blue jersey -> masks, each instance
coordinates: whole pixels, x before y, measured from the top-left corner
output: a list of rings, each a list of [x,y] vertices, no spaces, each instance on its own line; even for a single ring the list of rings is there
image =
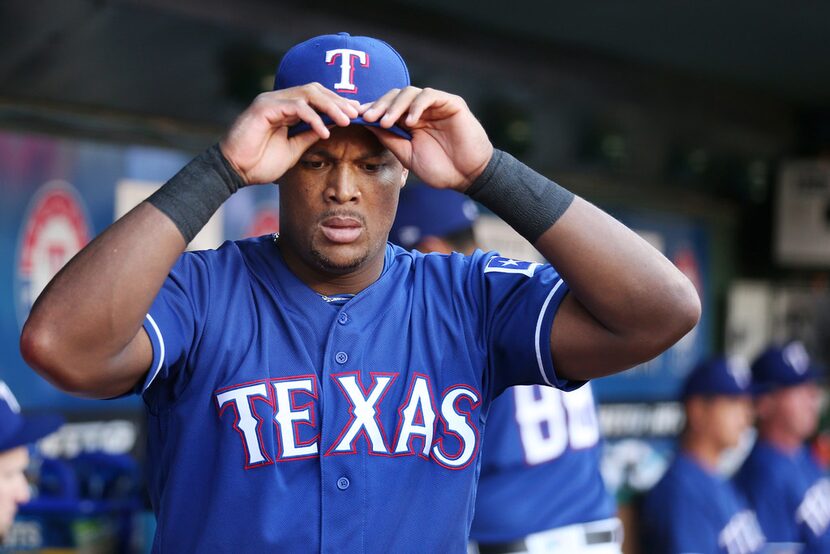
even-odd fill
[[[549,332],[566,287],[553,268],[477,252],[470,256],[420,255],[388,244],[382,274],[376,282],[346,302],[328,302],[300,281],[284,264],[276,239],[264,237],[225,244],[218,250],[183,254],[151,307],[144,326],[153,344],[154,360],[142,392],[149,414],[150,497],[159,522],[153,552],[465,552],[479,468],[480,441],[491,399],[510,385],[540,383],[572,388],[581,384],[559,381],[551,364]]]
[[[641,518],[643,531],[644,551],[665,554],[695,553],[702,554],[745,554],[761,552],[765,544],[765,540],[755,515],[738,493],[731,482],[705,469],[689,456],[681,452],[677,456],[661,480],[647,494],[642,505]]]
[[[615,503],[605,487],[600,471],[601,445],[595,404],[589,385],[565,394],[555,388],[535,386],[516,386],[506,391],[493,402],[487,422],[487,432],[483,443],[481,471],[471,538],[481,543],[509,542],[530,534],[571,524],[595,521],[613,517],[616,511]]]
[[[762,528],[771,543],[799,543],[804,545],[803,552],[816,553],[830,553],[830,481],[806,448],[801,448],[790,455],[760,439],[754,446],[749,456],[737,474],[736,481],[755,509]]]

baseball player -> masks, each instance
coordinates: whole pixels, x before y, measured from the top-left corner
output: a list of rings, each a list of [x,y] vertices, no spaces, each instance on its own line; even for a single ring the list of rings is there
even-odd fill
[[[686,417],[686,426],[682,434],[680,450],[664,476],[647,494],[642,505],[641,516],[644,551],[661,553],[742,554],[761,552],[765,545],[765,539],[754,513],[738,493],[732,483],[719,474],[717,469],[721,454],[728,448],[737,446],[741,435],[750,426],[751,408],[749,396],[750,375],[747,364],[736,359],[714,358],[698,365],[688,377],[682,394]]]
[[[700,304],[692,285],[669,261],[613,218],[493,147],[462,98],[441,91],[411,86],[404,59],[382,40],[339,34],[315,37],[290,49],[279,64],[274,91],[261,94],[238,118],[221,141],[188,164],[161,189],[98,236],[57,275],[35,304],[21,335],[21,350],[30,364],[63,389],[89,396],[115,396],[136,389],[148,407],[150,497],[159,522],[153,549],[158,552],[266,551],[387,552],[463,552],[466,548],[479,465],[480,442],[491,400],[509,385],[537,383],[571,389],[592,378],[623,369],[657,354],[688,332],[699,318]],[[528,238],[557,268],[489,255],[445,256],[415,254],[386,243],[401,189],[410,171],[433,187],[460,190],[493,209]],[[182,254],[185,246],[225,199],[241,186],[279,182],[281,234],[227,243],[217,250]]]
[[[763,352],[752,365],[753,388],[757,418],[758,440],[736,476],[736,482],[754,507],[765,535],[772,544],[799,545],[805,553],[830,553],[830,481],[803,442],[816,431],[819,414],[819,391],[815,383],[817,373],[802,343],[796,341],[783,346],[773,345]]]
[[[19,505],[28,502],[30,498],[30,487],[24,472],[29,464],[29,454],[28,445],[56,430],[62,424],[60,416],[46,415],[24,417],[21,413],[20,406],[12,392],[5,382],[0,381],[0,544],[12,526]]]
[[[616,506],[604,483],[600,472],[601,452],[600,433],[590,383],[566,394],[555,388],[530,385],[511,387],[493,401],[487,421],[487,432],[482,444],[482,460],[471,537],[477,543],[470,548],[484,554],[567,552],[573,554],[621,553],[622,525],[616,517]],[[396,218],[389,239],[405,247],[427,252],[472,254],[477,246],[473,226],[478,214],[475,203],[461,193],[410,184],[401,192]]]

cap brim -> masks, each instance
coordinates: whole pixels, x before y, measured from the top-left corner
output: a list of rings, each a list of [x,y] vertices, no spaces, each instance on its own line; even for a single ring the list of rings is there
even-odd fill
[[[750,397],[753,393],[749,388],[743,389],[723,388],[725,389],[710,388],[712,389],[695,389],[685,390],[680,394],[680,399],[684,401],[693,397],[700,397],[709,398],[714,397],[739,398]]]
[[[786,379],[776,381],[754,382],[751,387],[753,396],[758,396],[781,389],[796,386],[810,382],[817,382],[821,376],[816,369],[812,367],[802,374],[794,375]]]
[[[412,136],[409,132],[398,126],[395,125],[387,129],[386,128],[382,129],[408,140],[412,140]],[[290,137],[300,133],[311,129],[310,125],[306,122],[302,122],[289,128],[288,135]],[[351,123],[361,125],[379,128],[381,128],[378,122],[367,122],[361,117],[351,119]],[[326,115],[322,116],[323,122],[327,125],[333,125],[333,121]]]
[[[26,416],[23,423],[13,434],[5,438],[0,445],[0,451],[6,450],[16,447],[32,443],[56,430],[64,423],[64,419],[60,416],[56,414],[46,414],[48,415]]]

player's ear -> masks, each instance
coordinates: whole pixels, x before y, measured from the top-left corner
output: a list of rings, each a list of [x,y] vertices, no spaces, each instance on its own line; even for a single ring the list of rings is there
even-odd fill
[[[701,417],[706,411],[705,403],[703,398],[699,396],[692,396],[685,400],[686,424],[686,430],[696,431],[700,425]]]
[[[768,420],[774,413],[775,402],[770,393],[766,394],[763,394],[756,398],[754,404],[754,412],[756,420]]]
[[[409,169],[403,168],[401,176],[401,181],[400,186],[402,189],[405,185],[407,181],[409,173]]]

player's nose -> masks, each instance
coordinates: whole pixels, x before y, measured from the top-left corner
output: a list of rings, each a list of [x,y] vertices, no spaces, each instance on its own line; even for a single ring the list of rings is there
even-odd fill
[[[28,482],[24,474],[21,473],[15,481],[14,494],[14,499],[17,504],[24,504],[30,501],[31,497],[31,490]]]
[[[330,202],[341,204],[352,203],[357,202],[361,195],[357,178],[347,167],[341,166],[330,172],[326,190],[326,199]]]

